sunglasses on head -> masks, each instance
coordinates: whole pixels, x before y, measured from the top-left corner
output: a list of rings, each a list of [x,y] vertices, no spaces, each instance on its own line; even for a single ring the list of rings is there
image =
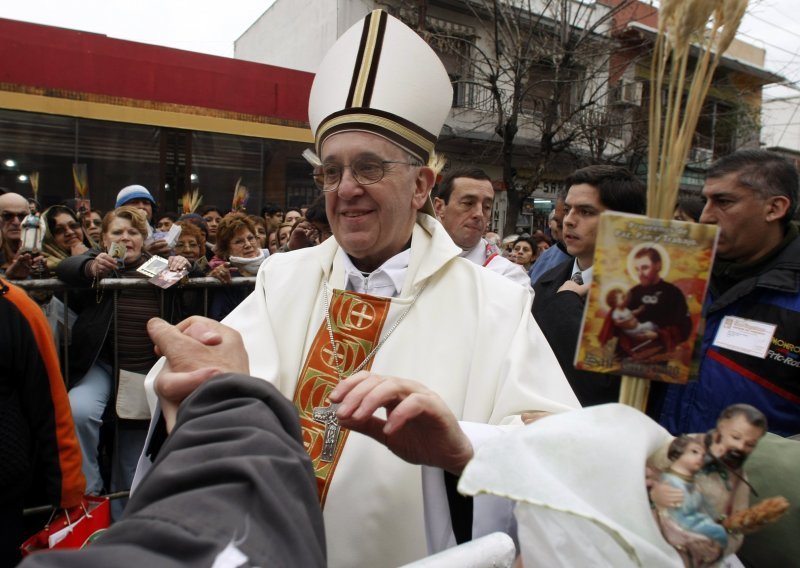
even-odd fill
[[[27,212],[23,212],[17,213],[13,212],[3,211],[0,216],[4,222],[11,222],[16,217],[21,223],[28,214]]]

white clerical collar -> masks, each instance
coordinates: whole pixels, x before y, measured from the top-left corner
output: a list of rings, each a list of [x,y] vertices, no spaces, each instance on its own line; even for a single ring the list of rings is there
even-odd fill
[[[345,271],[345,289],[352,291],[382,297],[395,297],[399,295],[402,289],[407,271],[410,258],[410,247],[387,260],[377,270],[365,275],[355,267],[347,254],[341,248],[339,253],[343,258],[343,263]]]
[[[576,273],[580,272],[583,280],[584,284],[591,284],[592,280],[593,269],[593,265],[585,270],[581,270],[578,265],[577,259],[576,257],[573,264],[572,277]]]
[[[477,244],[471,249],[464,250],[458,255],[476,264],[481,265],[485,263],[487,257],[487,253],[486,245],[488,244],[485,239],[481,238]]]

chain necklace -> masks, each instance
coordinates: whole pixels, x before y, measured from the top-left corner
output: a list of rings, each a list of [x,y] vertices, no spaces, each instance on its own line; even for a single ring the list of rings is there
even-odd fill
[[[324,462],[333,462],[339,437],[340,428],[336,414],[340,403],[332,403],[325,407],[314,407],[312,413],[313,419],[324,424],[323,445],[320,460]],[[364,360],[354,369],[350,376],[362,370],[384,344],[407,315],[426,286],[427,281],[412,299],[408,306],[386,333],[366,356]],[[327,282],[323,282],[323,300],[325,320],[337,373],[340,381],[345,379],[343,370],[340,362],[334,337],[330,311]]]
[[[384,344],[395,330],[405,318],[427,285],[426,281],[396,321],[367,355],[363,361],[354,369],[350,376],[362,370]],[[334,337],[329,305],[328,290],[327,282],[323,282],[323,302],[326,325],[333,354],[334,362],[339,380],[345,380],[344,374],[338,354],[337,347]]]

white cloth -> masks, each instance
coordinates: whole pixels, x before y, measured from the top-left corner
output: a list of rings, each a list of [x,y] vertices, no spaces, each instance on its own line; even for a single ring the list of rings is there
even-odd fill
[[[410,257],[410,250],[407,249],[390,258],[377,269],[371,273],[365,275],[355,267],[349,257],[343,250],[339,248],[339,256],[343,263],[346,276],[346,290],[382,297],[394,297],[398,296],[404,284]]]
[[[667,431],[639,411],[621,404],[608,404],[551,416],[508,434],[487,440],[478,450],[461,477],[458,491],[470,495],[485,493],[515,500],[520,548],[525,566],[569,567],[577,566],[609,566],[682,567],[683,563],[677,553],[662,536],[651,512],[645,481],[645,467],[648,457],[673,439]]]
[[[530,279],[528,275],[522,266],[512,262],[506,258],[499,254],[495,255],[488,264],[485,264],[487,259],[487,248],[488,242],[482,238],[474,248],[463,251],[460,256],[501,275],[521,285],[532,294],[533,292]]]
[[[579,406],[550,347],[530,314],[531,296],[510,281],[458,257],[459,251],[437,220],[419,213],[413,233],[408,270],[401,294],[391,302],[402,310],[427,281],[427,286],[400,326],[374,357],[372,372],[418,380],[438,393],[460,420],[485,423],[519,423],[518,412],[536,409],[558,412]],[[324,508],[329,566],[398,566],[427,555],[419,467],[400,460],[382,445],[365,436],[351,432],[334,475]],[[312,342],[323,320],[322,283],[325,279],[333,289],[345,286],[345,271],[336,241],[330,238],[321,245],[270,257],[260,269],[255,291],[223,321],[241,332],[249,356],[251,374],[273,382],[286,397],[293,397],[297,378]]]

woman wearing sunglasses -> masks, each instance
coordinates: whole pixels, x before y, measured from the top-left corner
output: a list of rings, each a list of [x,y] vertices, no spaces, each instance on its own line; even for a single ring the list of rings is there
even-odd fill
[[[66,258],[82,254],[91,249],[99,248],[97,244],[85,233],[78,217],[71,208],[61,205],[56,205],[47,209],[43,214],[46,227],[42,245],[43,252],[46,260],[48,269],[54,271],[57,265]]]

